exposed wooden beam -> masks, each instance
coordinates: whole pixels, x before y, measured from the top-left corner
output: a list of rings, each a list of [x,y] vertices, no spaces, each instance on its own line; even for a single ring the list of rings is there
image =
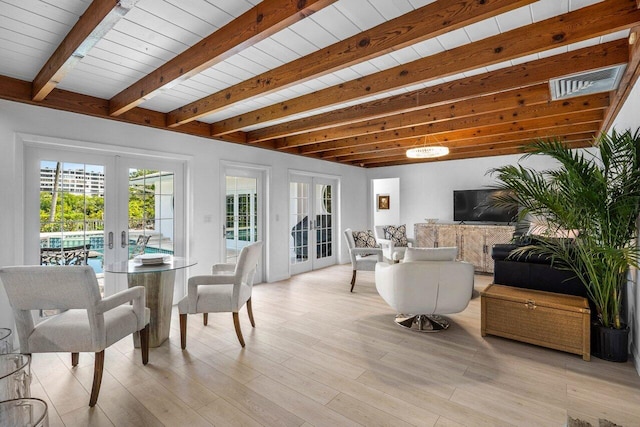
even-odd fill
[[[494,142],[486,144],[479,144],[467,143],[467,145],[460,145],[453,147],[449,147],[451,153],[457,153],[474,152],[480,150],[495,150],[509,147],[526,146],[530,145],[531,141],[526,139],[512,139],[514,140],[499,142]],[[374,160],[388,160],[389,158],[406,156],[407,147],[393,150],[381,151],[370,153],[364,153],[355,155],[339,157],[336,161],[342,163],[354,163],[358,164],[365,161]],[[599,130],[594,128],[591,132],[559,136],[554,139],[565,143],[575,141],[582,141],[592,139]]]
[[[405,139],[409,139],[424,135],[436,135],[442,132],[449,132],[457,129],[472,128],[509,123],[545,117],[606,108],[610,102],[608,93],[591,95],[551,102],[547,104],[528,106],[508,111],[481,114],[421,125],[348,138],[317,144],[309,144],[310,148],[321,146],[323,151],[332,148],[345,147]],[[305,146],[289,146],[285,140],[278,147],[292,153],[306,153]]]
[[[337,70],[437,36],[489,18],[531,3],[535,0],[455,0],[434,2],[341,41],[225,89],[184,106],[170,113],[170,125],[179,125],[215,112],[227,107],[231,104],[247,100],[260,95],[265,95],[288,86],[327,74]]]
[[[114,96],[111,100],[110,112],[115,117],[155,96],[163,90],[171,87],[191,77],[287,27],[292,24],[335,2],[335,0],[264,0],[228,24],[221,28]]]
[[[53,90],[64,77],[82,58],[105,33],[135,4],[137,0],[131,0],[124,2],[117,0],[93,0],[86,10],[36,76],[33,82],[32,100],[41,101]]]
[[[401,165],[436,162],[466,159],[480,157],[487,157],[518,154],[525,154],[526,150],[521,146],[505,148],[495,150],[487,149],[481,149],[470,152],[457,153],[453,152],[446,156],[434,159],[407,159],[406,156],[397,156],[385,160],[364,162],[354,165],[368,168],[375,167],[381,167]],[[581,141],[575,141],[567,143],[568,148],[582,148],[589,147],[593,145],[592,139],[588,139]]]
[[[547,84],[541,84],[512,90],[446,104],[442,104],[429,108],[375,119],[287,137],[284,139],[288,147],[292,147],[361,135],[365,135],[402,128],[411,127],[483,113],[495,112],[544,103],[550,101],[549,89]]]
[[[423,130],[408,138],[393,138],[382,141],[373,141],[365,142],[354,139],[348,139],[328,142],[319,145],[324,145],[323,149],[319,150],[314,145],[297,148],[298,154],[308,155],[317,152],[317,158],[328,159],[343,155],[393,148],[415,145],[416,138],[429,134],[431,144],[442,143],[452,140],[490,136],[520,132],[531,131],[583,123],[590,123],[596,121],[601,122],[603,118],[603,108],[587,111],[577,110],[561,115],[554,115],[539,117],[520,118],[516,121],[500,121],[493,117],[487,117],[493,124],[483,121],[477,124],[471,122],[466,126],[462,123],[458,123],[459,127],[451,126],[446,127],[442,126],[441,129],[431,129],[432,133],[428,133]]]
[[[466,130],[461,132],[455,131],[440,135],[437,143],[451,148],[487,145],[519,141],[524,144],[540,139],[557,138],[561,140],[578,135],[584,135],[597,133],[600,123],[599,119],[591,122],[574,124],[529,130],[516,130],[512,132],[502,133],[469,138]],[[323,156],[324,160],[334,159],[340,162],[348,162],[365,159],[369,157],[380,157],[398,150],[406,150],[424,143],[424,138],[415,141],[407,140],[395,141],[395,144],[381,144],[377,146],[362,146],[350,153],[332,156]],[[500,132],[500,127],[494,127],[493,131]]]
[[[485,66],[577,42],[635,26],[640,22],[640,11],[628,0],[605,0],[603,2],[488,38],[357,79],[231,118],[224,122],[228,125],[223,129],[217,126],[215,131],[224,133],[286,117],[303,112],[358,99],[401,87],[476,69]],[[171,122],[181,122],[177,119]]]
[[[211,125],[206,123],[195,121],[179,128],[172,129],[166,126],[166,113],[140,108],[133,109],[117,117],[109,116],[109,100],[58,89],[54,89],[43,101],[37,102],[32,99],[32,83],[0,75],[0,99],[2,99],[65,111],[137,125],[144,126],[207,138],[214,140],[220,140],[220,138],[211,136]],[[228,135],[229,141],[245,145],[244,133],[234,135]]]
[[[640,26],[637,26],[632,29],[628,40],[629,44],[629,61],[619,84],[619,89],[615,91],[610,107],[603,122],[602,132],[607,132],[613,124],[614,121],[620,110],[629,96],[631,91],[637,82],[640,75]]]
[[[507,90],[517,86],[526,86],[548,81],[551,78],[622,64],[628,62],[628,49],[626,40],[618,40],[607,43],[592,46],[494,71],[445,83],[409,93],[364,103],[252,131],[247,133],[247,142],[260,142],[271,139],[293,135],[309,131],[325,129],[342,124],[357,123],[364,120],[387,116],[399,112],[412,111],[443,103],[467,99],[471,97]],[[214,135],[217,124],[213,123]]]

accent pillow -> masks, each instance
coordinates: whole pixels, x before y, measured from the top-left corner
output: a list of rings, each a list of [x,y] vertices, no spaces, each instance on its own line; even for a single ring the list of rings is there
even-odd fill
[[[403,225],[397,226],[388,226],[384,228],[385,239],[392,241],[394,246],[399,247],[408,247],[408,241],[406,235],[406,225]]]
[[[405,252],[404,258],[403,262],[418,261],[453,261],[456,259],[458,252],[458,247],[423,248],[414,248],[408,247]]]
[[[353,231],[352,233],[354,240],[356,248],[377,248],[378,246],[375,238],[371,230],[366,230],[364,231]]]

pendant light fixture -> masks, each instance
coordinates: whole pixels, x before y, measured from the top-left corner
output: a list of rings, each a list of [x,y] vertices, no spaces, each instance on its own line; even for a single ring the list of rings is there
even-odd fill
[[[428,134],[425,138],[424,145],[420,147],[415,147],[407,150],[405,155],[409,158],[415,158],[419,159],[424,158],[435,158],[444,156],[449,154],[449,148],[445,146],[440,145],[426,146]]]

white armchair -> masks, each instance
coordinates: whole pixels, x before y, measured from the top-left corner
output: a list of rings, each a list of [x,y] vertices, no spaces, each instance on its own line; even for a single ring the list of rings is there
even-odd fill
[[[376,265],[375,276],[376,287],[381,297],[398,313],[395,322],[401,326],[424,332],[431,332],[447,329],[450,323],[440,315],[461,312],[466,308],[472,296],[474,281],[474,266],[466,262],[454,261],[458,248],[440,248],[420,249],[408,248],[403,263],[394,264],[380,263]]]
[[[79,352],[95,352],[93,383],[89,406],[96,404],[100,388],[104,363],[105,348],[133,333],[140,332],[142,362],[146,365],[148,361],[149,335],[148,331],[149,309],[145,307],[145,287],[133,287],[103,299],[101,298],[96,277],[92,268],[88,266],[17,266],[0,268],[0,279],[4,286],[13,310],[22,353],[71,352],[72,366],[78,365]],[[59,309],[64,311],[37,324],[33,321],[32,310],[48,310]]]
[[[411,247],[415,242],[414,238],[405,237],[407,241],[407,246],[399,246],[391,239],[387,238],[385,230],[389,225],[378,225],[374,227],[374,231],[376,240],[382,249],[384,257],[392,261],[399,261],[403,259],[407,247]],[[405,226],[399,226],[398,229]]]
[[[255,327],[251,303],[252,287],[258,261],[262,252],[262,240],[242,248],[238,258],[237,264],[217,264],[212,267],[212,274],[189,277],[187,295],[179,302],[178,307],[180,315],[181,348],[186,349],[187,325],[187,314],[203,313],[203,322],[206,327],[208,321],[208,312],[232,312],[235,330],[239,341],[243,348],[245,344],[240,327],[238,312],[246,303],[248,314],[252,327]]]

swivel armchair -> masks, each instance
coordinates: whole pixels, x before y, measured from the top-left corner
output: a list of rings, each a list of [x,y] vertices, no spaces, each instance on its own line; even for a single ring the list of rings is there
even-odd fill
[[[461,312],[466,308],[472,296],[474,281],[474,266],[468,262],[454,261],[457,252],[457,248],[439,248],[421,249],[407,248],[404,262],[395,264],[377,263],[375,271],[375,282],[379,295],[398,313],[395,320],[398,325],[423,332],[435,332],[449,328],[449,321],[440,315]]]

